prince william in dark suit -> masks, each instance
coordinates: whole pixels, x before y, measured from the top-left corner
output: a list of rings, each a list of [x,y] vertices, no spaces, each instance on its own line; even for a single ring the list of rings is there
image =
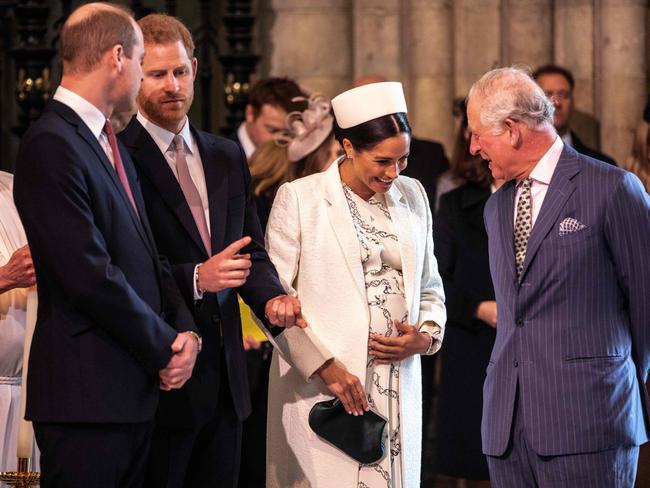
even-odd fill
[[[62,81],[43,116],[32,125],[20,144],[14,188],[15,201],[27,235],[38,280],[38,316],[31,348],[27,389],[27,418],[33,421],[37,442],[41,450],[42,488],[136,488],[141,486],[160,388],[170,390],[182,386],[192,372],[200,338],[168,268],[160,263],[131,159],[118,143],[107,119],[115,112],[132,109],[142,76],[143,41],[141,31],[128,12],[111,4],[87,4],[71,14],[61,32]]]

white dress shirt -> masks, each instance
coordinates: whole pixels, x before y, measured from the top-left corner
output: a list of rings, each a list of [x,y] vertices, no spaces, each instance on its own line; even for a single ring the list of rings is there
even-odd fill
[[[245,123],[241,123],[237,131],[237,136],[242,147],[244,151],[248,162],[250,162],[251,157],[257,148],[249,136],[245,127]]]
[[[98,141],[106,154],[111,164],[114,168],[113,154],[107,137],[103,130],[106,120],[107,120],[103,113],[94,105],[76,93],[60,85],[54,94],[53,99],[69,107],[78,115]]]
[[[557,136],[553,144],[535,166],[529,176],[532,180],[531,191],[532,217],[532,222],[533,228],[539,214],[552,177],[562,152],[564,144],[561,138]],[[522,190],[519,186],[516,191],[513,220],[516,220],[517,206]]]
[[[190,175],[196,187],[200,197],[209,233],[211,234],[210,224],[209,203],[205,175],[199,150],[196,141],[191,132],[187,117],[185,117],[183,127],[179,133],[183,139],[185,145],[186,159]],[[176,165],[176,154],[172,145],[173,140],[176,134],[158,126],[144,117],[139,110],[137,113],[137,119],[152,138],[160,150],[177,180],[178,180],[178,173]],[[199,300],[203,298],[203,293],[197,288],[197,281],[195,278],[193,283],[194,299]],[[199,265],[195,266],[194,276],[196,277],[198,272]]]
[[[186,158],[190,175],[196,187],[200,197],[208,229],[211,233],[210,227],[209,206],[207,188],[202,162],[196,141],[191,133],[187,117],[186,117],[183,127],[179,133],[184,140],[185,146]],[[172,142],[176,134],[158,126],[144,117],[139,110],[137,114],[137,119],[150,135],[160,150],[178,181],[178,172],[176,166],[176,157]]]

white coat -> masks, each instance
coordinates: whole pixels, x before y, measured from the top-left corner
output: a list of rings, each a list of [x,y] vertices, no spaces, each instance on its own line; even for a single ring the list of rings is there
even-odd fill
[[[267,249],[286,290],[300,299],[303,313],[309,324],[307,329],[291,328],[274,338],[275,349],[270,374],[267,443],[267,486],[274,488],[304,487],[321,488],[357,487],[358,463],[315,435],[308,425],[308,414],[314,403],[333,397],[320,378],[311,376],[326,360],[334,357],[365,384],[369,315],[360,248],[340,179],[338,164],[334,163],[326,172],[313,175],[283,185],[277,193],[267,227]],[[424,188],[415,180],[400,175],[385,196],[398,239],[402,260],[404,284],[410,323],[433,329],[440,327],[441,339],[446,317],[443,288],[433,253],[432,220]],[[420,487],[421,417],[421,377],[419,356],[412,356],[402,361],[400,368],[400,407],[403,462],[403,487],[410,488]]]

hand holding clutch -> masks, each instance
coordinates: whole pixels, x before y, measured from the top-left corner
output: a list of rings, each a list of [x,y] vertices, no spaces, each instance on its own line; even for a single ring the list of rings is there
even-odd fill
[[[358,377],[348,372],[343,365],[339,364],[336,360],[332,359],[322,365],[316,372],[323,381],[332,394],[336,396],[342,402],[342,406],[348,414],[356,416],[363,415],[364,411],[368,411],[368,404],[364,389]]]
[[[320,437],[357,461],[362,464],[371,464],[380,460],[384,454],[383,433],[387,420],[373,411],[367,411],[360,416],[349,415],[345,410],[340,400],[337,398],[316,403],[312,408],[309,415],[309,424],[313,431]]]

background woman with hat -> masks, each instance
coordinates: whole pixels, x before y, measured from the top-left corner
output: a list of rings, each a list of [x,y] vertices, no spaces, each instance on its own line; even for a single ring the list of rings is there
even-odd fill
[[[339,147],[334,138],[333,129],[333,119],[330,100],[318,93],[310,96],[307,100],[307,108],[303,111],[290,112],[287,117],[287,133],[279,135],[272,140],[265,142],[257,148],[251,157],[250,164],[253,191],[262,229],[265,229],[273,202],[278,188],[284,183],[322,171],[336,158]],[[291,101],[295,103],[306,99],[297,97]]]
[[[433,252],[431,216],[425,192],[418,181],[398,176],[407,163],[411,133],[401,83],[388,82],[365,85],[348,91],[331,100],[336,119],[334,133],[345,152],[327,171],[286,183],[278,190],[267,228],[267,249],[288,292],[299,296],[309,327],[299,330],[287,329],[273,339],[276,346],[271,369],[267,446],[267,487],[398,487],[414,488],[420,486],[421,402],[420,354],[434,354],[440,347],[446,318],[443,289]],[[385,434],[385,456],[375,464],[364,466],[318,437],[307,424],[311,406],[334,395],[341,400],[349,414],[360,415],[369,408],[389,419]]]

